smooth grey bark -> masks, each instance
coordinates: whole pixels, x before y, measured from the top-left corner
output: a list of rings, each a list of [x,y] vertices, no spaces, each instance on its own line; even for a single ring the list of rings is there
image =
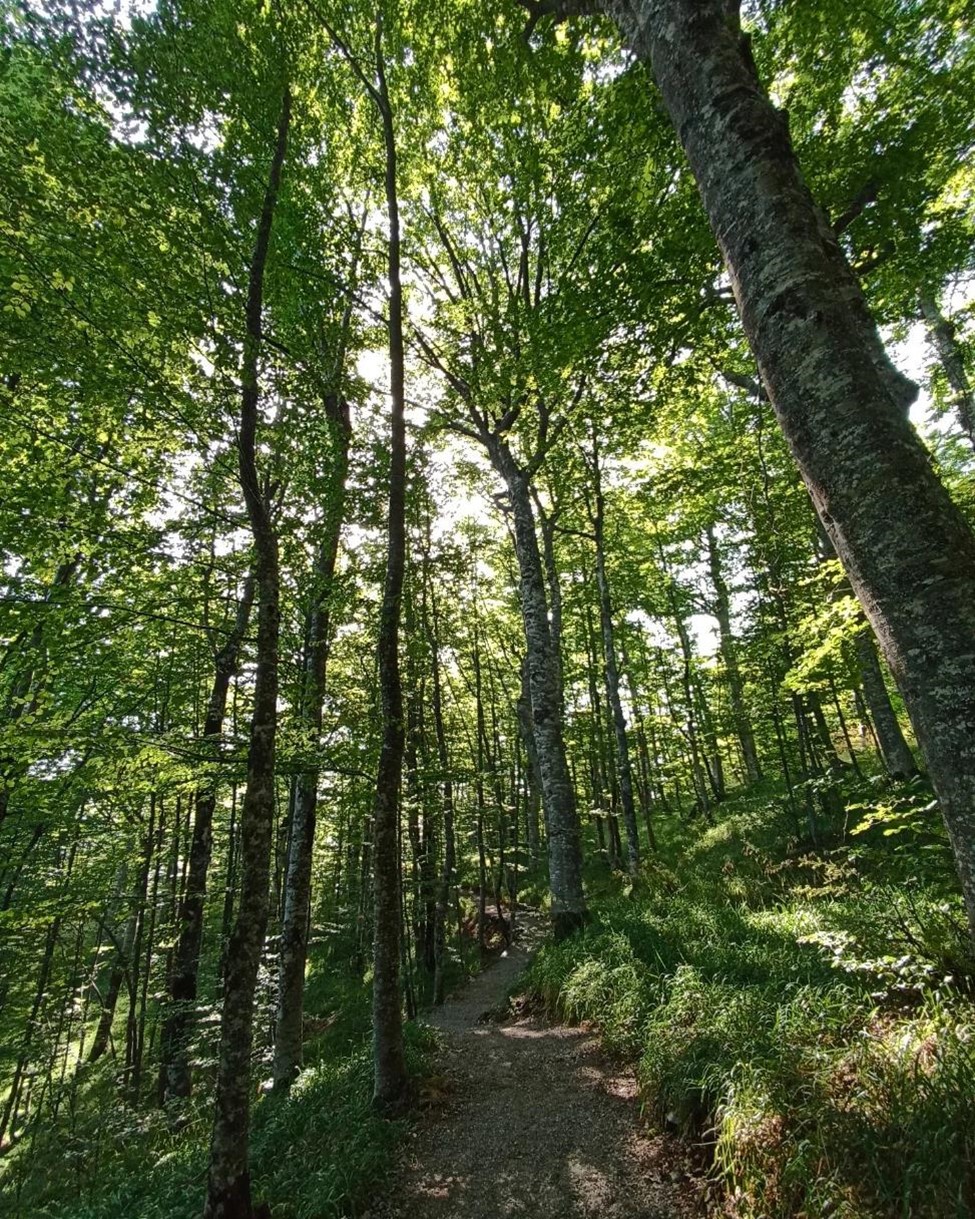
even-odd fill
[[[481,434],[495,468],[504,480],[512,515],[516,555],[519,569],[519,589],[528,660],[532,717],[541,781],[547,838],[553,926],[557,939],[571,934],[586,920],[586,906],[583,892],[581,843],[576,802],[563,739],[558,670],[554,656],[543,570],[527,474],[516,462],[505,439],[494,432]]]
[[[287,1090],[302,1066],[303,1002],[311,900],[311,879],[317,809],[319,770],[317,754],[321,736],[334,577],[345,504],[351,427],[348,405],[338,393],[328,393],[323,403],[332,443],[331,495],[325,507],[322,536],[315,562],[312,602],[307,623],[300,709],[300,716],[312,757],[297,778],[289,845],[282,926],[272,1074],[275,1091]]]
[[[961,428],[970,444],[975,448],[975,393],[967,372],[962,351],[958,341],[954,324],[944,316],[933,298],[923,294],[920,299],[920,310],[927,327],[930,343],[941,365],[952,394],[950,404],[956,414]]]
[[[876,647],[870,629],[866,628],[857,635],[855,642],[858,671],[862,682],[865,700],[870,713],[878,746],[886,769],[893,778],[908,779],[919,772],[912,752],[904,736],[887,690]]]
[[[161,1037],[160,1102],[164,1105],[169,1097],[189,1097],[192,1089],[192,1075],[189,1059],[189,1043],[192,1035],[198,989],[198,976],[207,880],[212,854],[212,827],[216,801],[216,784],[210,776],[196,788],[186,884],[178,914],[178,931],[169,983],[168,1009],[164,1019]],[[244,584],[233,627],[214,657],[214,675],[204,723],[203,748],[216,749],[223,730],[230,684],[238,669],[241,649],[248,627],[254,592],[254,574],[249,574]]]
[[[823,212],[814,202],[800,172],[790,140],[786,116],[773,106],[757,75],[734,0],[601,0],[599,10],[615,19],[627,43],[651,68],[667,111],[686,154],[730,276],[741,318],[774,410],[817,509],[869,619],[904,698],[935,787],[956,860],[971,931],[975,937],[975,535],[931,468],[931,460],[905,414],[915,388],[890,365],[861,289]],[[567,16],[576,7],[567,3],[549,8]]]
[[[531,706],[530,675],[527,653],[522,659],[520,667],[520,690],[516,707],[519,732],[525,752],[526,765],[525,769],[527,837],[530,856],[533,862],[538,860],[540,835],[539,816],[541,800],[541,776],[535,739]]]
[[[667,597],[680,645],[681,659],[681,684],[683,692],[687,719],[683,734],[687,742],[690,755],[691,769],[698,809],[708,820],[712,818],[712,801],[708,789],[714,778],[703,758],[693,678],[693,652],[683,610],[678,601],[674,580],[670,575],[662,543],[658,540],[658,549],[662,571],[665,577]],[[723,792],[719,793],[711,788],[716,799],[723,799]],[[668,701],[673,709],[673,701],[668,688],[667,693]]]
[[[594,533],[595,553],[595,572],[599,598],[601,632],[603,648],[605,689],[615,742],[615,760],[619,793],[627,839],[627,860],[629,873],[634,876],[639,870],[640,851],[634,795],[634,787],[626,725],[620,694],[620,677],[616,651],[611,595],[605,561],[605,501],[602,487],[597,440],[594,432],[592,453],[593,505],[590,518]]]
[[[709,566],[714,595],[713,611],[718,622],[720,647],[726,673],[733,720],[744,760],[747,781],[751,784],[758,782],[762,776],[754,734],[745,704],[744,687],[737,659],[737,647],[731,625],[730,600],[727,584],[724,578],[721,560],[713,525],[709,525],[706,530]]]
[[[534,487],[529,487],[537,513],[542,542],[541,552],[549,600],[549,620],[552,643],[552,651],[556,674],[559,712],[560,718],[564,713],[564,680],[562,656],[563,615],[561,585],[555,551],[555,532],[560,509],[547,512]]]
[[[291,93],[284,89],[274,148],[249,271],[241,381],[241,404],[237,444],[239,477],[254,543],[258,618],[255,675],[247,780],[240,818],[240,894],[236,917],[228,944],[213,1125],[204,1219],[254,1219],[249,1172],[249,1135],[254,999],[269,910],[269,879],[275,811],[275,756],[277,717],[279,627],[280,623],[278,542],[271,513],[270,495],[262,484],[257,464],[257,438],[260,396],[259,363],[263,334],[263,296],[265,271],[286,153],[291,117]]]

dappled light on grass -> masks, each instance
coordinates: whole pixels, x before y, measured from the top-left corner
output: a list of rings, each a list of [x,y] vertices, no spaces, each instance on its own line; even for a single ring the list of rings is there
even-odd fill
[[[544,948],[529,972],[529,988],[556,1014],[597,1025],[607,1046],[636,1059],[644,1104],[658,1123],[708,1147],[715,1176],[723,1185],[731,1213],[744,1219],[786,1219],[798,1213],[837,1214],[862,1219],[900,1213],[933,1218],[971,1213],[975,1138],[975,1011],[966,995],[967,947],[959,930],[953,877],[944,852],[918,853],[917,845],[932,839],[931,820],[919,820],[893,850],[885,817],[868,816],[862,834],[835,838],[818,854],[799,845],[782,851],[781,806],[742,801],[684,851],[664,854],[630,898],[605,898],[591,927],[573,942]]]

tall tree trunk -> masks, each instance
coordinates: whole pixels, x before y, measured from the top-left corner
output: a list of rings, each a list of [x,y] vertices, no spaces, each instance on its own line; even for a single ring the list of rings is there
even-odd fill
[[[549,601],[549,620],[552,644],[552,654],[556,677],[558,696],[558,709],[560,717],[564,714],[564,681],[562,657],[562,626],[563,618],[561,585],[555,551],[555,533],[558,511],[546,512],[540,497],[532,489],[532,495],[538,514],[542,544],[541,553]]]
[[[155,793],[150,793],[149,817],[135,895],[135,906],[136,918],[134,939],[127,970],[128,1009],[126,1022],[125,1063],[120,1082],[124,1096],[131,1082],[136,1052],[138,1000],[142,976],[143,946],[146,939],[147,903],[149,880],[153,858],[157,850],[156,830],[157,804],[159,799]]]
[[[855,643],[858,669],[863,686],[864,694],[885,768],[893,778],[907,779],[918,773],[917,764],[902,731],[888,693],[876,647],[870,629],[866,627],[857,635]]]
[[[905,415],[915,389],[890,365],[859,285],[822,211],[815,205],[798,168],[784,115],[775,109],[757,77],[749,46],[738,25],[738,4],[727,0],[602,0],[603,11],[614,17],[637,56],[648,60],[684,149],[729,271],[740,313],[773,407],[814,502],[869,619],[904,698],[932,778],[955,855],[971,931],[975,936],[975,535],[931,468],[930,458]]]
[[[618,831],[612,810],[611,795],[611,783],[605,769],[607,752],[604,741],[601,704],[597,676],[597,647],[591,609],[587,602],[585,613],[586,635],[586,667],[590,712],[590,727],[588,755],[591,797],[591,818],[595,826],[600,853],[604,853],[610,869],[614,871],[621,869]]]
[[[406,553],[405,505],[406,481],[405,372],[396,145],[380,32],[376,32],[376,72],[378,87],[369,86],[381,116],[385,153],[385,186],[388,218],[389,346],[391,399],[387,564],[380,620],[379,662],[383,724],[383,735],[376,794],[373,839],[374,894],[373,1017],[374,1059],[374,1104],[382,1113],[395,1114],[408,1104],[409,1087],[403,1038],[400,975],[400,948],[401,928],[399,824],[404,745],[403,704],[399,660],[399,636]]]
[[[0,1148],[9,1134],[12,1141],[16,1134],[16,1120],[24,1077],[30,1063],[34,1037],[38,1029],[40,1011],[47,993],[61,922],[60,915],[47,924],[44,951],[31,1009],[25,1028],[9,1089],[0,1114]]]
[[[475,727],[476,734],[475,753],[476,845],[478,860],[477,938],[479,951],[483,954],[486,949],[487,872],[485,838],[485,800],[484,781],[486,762],[486,734],[480,654],[479,627],[475,602],[475,617],[472,662],[474,675]]]
[[[962,350],[958,342],[954,324],[943,315],[934,299],[923,294],[920,300],[921,314],[927,326],[929,341],[938,358],[952,393],[950,404],[956,413],[961,428],[970,444],[975,448],[975,394],[965,364]]]
[[[287,1090],[302,1064],[303,1002],[311,896],[311,875],[316,822],[319,767],[317,755],[321,735],[334,575],[344,511],[351,427],[348,405],[338,393],[331,393],[323,400],[332,444],[331,488],[314,569],[312,602],[307,625],[300,714],[307,738],[302,744],[312,756],[297,778],[288,855],[281,939],[278,996],[275,1023],[273,1069],[274,1090]]]
[[[124,982],[130,991],[134,990],[134,981],[130,973],[142,900],[141,882],[143,873],[140,866],[121,945],[115,938],[116,953],[113,962],[105,995],[101,1002],[101,1012],[88,1056],[88,1062],[93,1063],[99,1060],[109,1046],[119,997]]]
[[[430,611],[424,622],[431,658],[432,680],[432,705],[438,762],[441,777],[443,857],[437,892],[434,925],[434,968],[433,1001],[436,1005],[443,1004],[445,996],[446,929],[450,896],[455,883],[456,853],[454,831],[454,797],[447,740],[444,719],[439,644],[439,624],[435,592],[431,590]]]
[[[726,673],[732,712],[745,766],[747,781],[752,784],[758,782],[762,776],[752,727],[745,704],[743,683],[737,660],[737,647],[731,627],[730,598],[723,571],[713,525],[708,525],[706,533],[710,574],[715,596],[713,609],[718,622],[720,647]]]
[[[541,799],[541,777],[534,731],[531,705],[530,674],[527,653],[522,659],[520,667],[520,689],[516,708],[519,732],[525,752],[526,820],[526,834],[528,841],[529,854],[533,864],[537,862],[539,855],[539,815]]]
[[[673,579],[669,574],[663,547],[658,538],[658,548],[662,570],[665,576],[667,585],[667,596],[679,641],[682,661],[681,670],[681,680],[687,716],[684,734],[690,752],[691,768],[698,809],[709,821],[713,815],[711,809],[712,802],[709,793],[710,773],[703,758],[703,751],[700,737],[693,679],[693,651],[683,612],[678,600]],[[668,690],[668,702],[673,703]]]
[[[171,1096],[187,1097],[191,1094],[192,1078],[189,1062],[189,1044],[192,1034],[198,988],[198,978],[207,880],[212,854],[212,826],[216,803],[216,783],[212,775],[197,787],[186,884],[178,916],[178,932],[169,986],[169,1004],[162,1031],[162,1057],[160,1081],[161,1104]],[[250,573],[245,582],[233,627],[214,659],[214,676],[204,724],[204,747],[217,751],[222,733],[230,684],[238,669],[242,644],[248,627],[254,591],[254,576]]]
[[[569,935],[585,922],[587,916],[582,884],[581,842],[576,804],[562,732],[558,669],[555,663],[542,564],[527,476],[518,466],[505,441],[494,434],[486,438],[493,465],[505,482],[513,519],[515,546],[520,578],[520,601],[526,638],[534,734],[540,770],[547,837],[553,925],[557,939]]]
[[[139,979],[138,1012],[135,1019],[134,1005],[130,1005],[130,1024],[128,1078],[127,1089],[132,1107],[138,1107],[141,1097],[141,1085],[145,1048],[145,1039],[148,1005],[148,991],[156,949],[156,930],[159,908],[159,892],[163,861],[163,845],[166,822],[163,796],[158,797],[158,821],[153,852],[155,859],[151,892],[147,894],[144,940]]]
[[[616,650],[610,589],[605,564],[605,503],[602,489],[597,440],[594,431],[593,439],[594,510],[591,517],[595,544],[595,571],[599,597],[601,631],[603,644],[605,688],[615,741],[615,758],[619,791],[627,837],[628,870],[633,875],[639,870],[640,852],[629,748],[620,692],[620,678]]]
[[[888,693],[872,631],[865,623],[863,628],[857,635],[855,641],[856,662],[865,700],[869,709],[875,739],[885,768],[892,777],[906,779],[918,773],[917,765],[903,734]],[[831,540],[817,516],[816,521],[819,543],[825,559],[836,559],[836,553]],[[845,577],[833,595],[853,591]]]
[[[277,716],[279,627],[280,623],[278,547],[268,491],[262,486],[257,464],[257,437],[260,395],[259,372],[265,270],[286,152],[291,115],[291,93],[285,88],[273,156],[249,272],[241,384],[241,406],[237,448],[239,476],[254,542],[258,618],[256,664],[247,779],[240,817],[241,885],[237,914],[228,944],[213,1127],[204,1219],[253,1219],[249,1176],[249,1121],[254,997],[268,918],[268,892],[275,811],[275,755]]]

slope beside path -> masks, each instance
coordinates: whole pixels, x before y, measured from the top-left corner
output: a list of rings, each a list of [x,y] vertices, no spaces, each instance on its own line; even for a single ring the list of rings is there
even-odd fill
[[[499,1023],[494,1017],[545,931],[540,915],[521,911],[514,947],[427,1020],[443,1034],[444,1051],[428,1090],[426,1109],[406,1139],[390,1185],[370,1206],[367,1219],[603,1219],[677,1219],[699,1213],[701,1191],[686,1150],[669,1137],[648,1131],[642,1121],[633,1070],[607,1058],[592,1031],[515,1015]]]

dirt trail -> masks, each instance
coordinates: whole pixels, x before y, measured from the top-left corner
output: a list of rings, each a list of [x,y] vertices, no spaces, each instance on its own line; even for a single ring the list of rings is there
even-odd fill
[[[592,1031],[516,1016],[499,1023],[493,1018],[544,930],[537,915],[519,913],[520,926],[514,947],[427,1020],[444,1034],[445,1052],[429,1088],[428,1108],[408,1137],[390,1185],[368,1210],[368,1219],[676,1219],[698,1213],[699,1188],[684,1151],[669,1138],[647,1131],[641,1121],[633,1071],[605,1058]]]

